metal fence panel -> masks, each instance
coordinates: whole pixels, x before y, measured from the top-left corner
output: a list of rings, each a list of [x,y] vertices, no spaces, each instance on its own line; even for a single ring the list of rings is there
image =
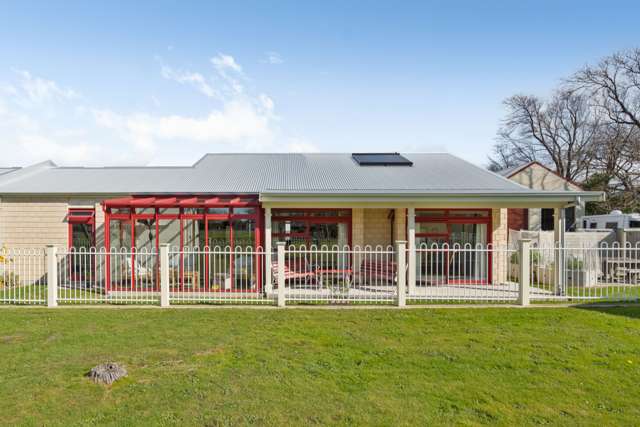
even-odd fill
[[[288,303],[301,304],[330,303],[334,304],[351,303],[387,304],[392,303],[397,299],[397,289],[398,267],[395,261],[395,250],[391,247],[342,247],[334,246],[330,248],[326,246],[317,247],[291,246],[285,250],[284,278],[285,282],[285,298]],[[274,286],[277,290],[278,276],[278,263],[274,262],[271,267]]]
[[[637,301],[640,296],[640,246],[611,244],[611,246],[604,244],[599,247],[563,247],[557,246],[533,247],[531,254],[531,299],[551,301],[555,300],[568,301]]]
[[[184,248],[181,250],[174,248],[169,251],[169,299],[172,304],[274,304],[274,295],[265,288],[265,261],[268,255],[262,248],[242,247],[231,248],[227,247]]]
[[[0,248],[0,304],[19,304],[32,305],[47,304],[47,274],[46,253],[43,248]]]
[[[516,300],[518,295],[518,275],[519,265],[516,250],[505,247],[494,247],[490,245],[450,245],[446,244],[438,245],[422,245],[416,249],[416,281],[415,286],[409,288],[408,301],[455,302],[462,303],[471,301],[494,302],[512,302]]]

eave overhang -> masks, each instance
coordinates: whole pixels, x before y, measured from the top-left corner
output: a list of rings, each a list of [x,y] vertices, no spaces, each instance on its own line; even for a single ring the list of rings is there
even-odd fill
[[[324,193],[302,192],[270,192],[260,192],[260,201],[263,205],[271,207],[336,207],[343,206],[368,208],[387,207],[405,207],[423,208],[444,207],[457,208],[553,208],[574,206],[585,202],[605,200],[604,193],[587,191],[575,192],[540,192],[532,191],[528,192],[472,193],[449,193],[443,192],[421,193]]]

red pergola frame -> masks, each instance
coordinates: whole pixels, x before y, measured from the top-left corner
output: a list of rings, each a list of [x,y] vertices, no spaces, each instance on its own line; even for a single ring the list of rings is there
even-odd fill
[[[415,223],[424,222],[445,223],[447,227],[447,233],[420,233],[416,232],[415,237],[426,237],[443,238],[450,242],[451,230],[451,224],[485,224],[487,227],[486,241],[489,246],[492,242],[492,209],[454,208],[449,209],[416,209],[415,214]],[[488,250],[488,263],[490,267],[487,272],[487,280],[451,280],[448,264],[449,266],[450,255],[448,251],[446,253],[446,282],[450,284],[487,284],[492,282],[492,252]],[[468,216],[451,216],[452,211],[486,212],[485,216],[472,217]],[[443,212],[442,216],[420,216],[420,212]]]
[[[153,219],[155,226],[155,251],[159,254],[159,234],[160,220],[180,220],[180,288],[184,289],[184,255],[182,249],[184,245],[184,220],[203,220],[205,225],[205,232],[204,241],[208,243],[209,221],[221,220],[228,221],[232,224],[234,220],[251,219],[255,221],[254,238],[256,248],[261,247],[263,228],[262,224],[263,216],[259,204],[257,195],[234,195],[204,196],[185,195],[181,196],[131,196],[103,201],[103,209],[105,213],[105,247],[110,250],[111,220],[129,221],[131,229],[131,249],[132,255],[131,266],[131,287],[135,286],[135,239],[135,225],[138,220]],[[257,289],[253,292],[259,292],[262,285],[260,257],[256,254],[256,265]],[[230,258],[230,276],[234,277],[233,243],[234,233],[232,226],[230,232],[231,251]],[[204,265],[205,269],[204,281],[205,291],[209,290],[208,270],[209,266],[209,255],[205,253]],[[253,214],[235,213],[234,208],[254,208]],[[207,212],[209,208],[228,208],[228,213],[224,214]],[[107,291],[110,287],[110,257],[107,257]],[[202,209],[202,213],[195,213],[185,212],[189,208]],[[178,209],[177,213],[162,213],[162,209]],[[113,212],[113,209],[127,209],[127,213]],[[231,289],[236,291],[249,292],[243,289]],[[148,209],[153,209],[153,212],[143,212]],[[154,288],[158,289],[158,279]],[[157,278],[160,271],[155,271]]]

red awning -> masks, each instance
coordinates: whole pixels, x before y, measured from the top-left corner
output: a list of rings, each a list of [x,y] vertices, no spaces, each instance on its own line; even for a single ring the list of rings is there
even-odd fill
[[[258,206],[258,197],[249,195],[239,196],[232,196],[227,195],[223,196],[131,196],[112,199],[103,201],[103,205],[107,208],[151,208],[190,207],[198,208],[219,207],[243,207]]]

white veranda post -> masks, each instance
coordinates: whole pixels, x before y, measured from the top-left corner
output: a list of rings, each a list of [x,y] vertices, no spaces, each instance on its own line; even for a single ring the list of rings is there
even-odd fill
[[[265,235],[264,248],[263,248],[265,255],[265,276],[264,288],[266,293],[269,294],[273,291],[272,280],[272,231],[271,208],[267,207],[264,209],[265,221]]]
[[[415,208],[407,208],[407,224],[408,236],[407,234],[409,251],[408,256],[408,275],[407,279],[408,283],[408,291],[409,295],[413,295],[415,293],[416,281],[416,241],[415,218]]]
[[[554,241],[555,245],[554,256],[554,275],[555,293],[559,295],[563,293],[564,289],[565,251],[565,231],[566,227],[565,208],[554,208]]]

